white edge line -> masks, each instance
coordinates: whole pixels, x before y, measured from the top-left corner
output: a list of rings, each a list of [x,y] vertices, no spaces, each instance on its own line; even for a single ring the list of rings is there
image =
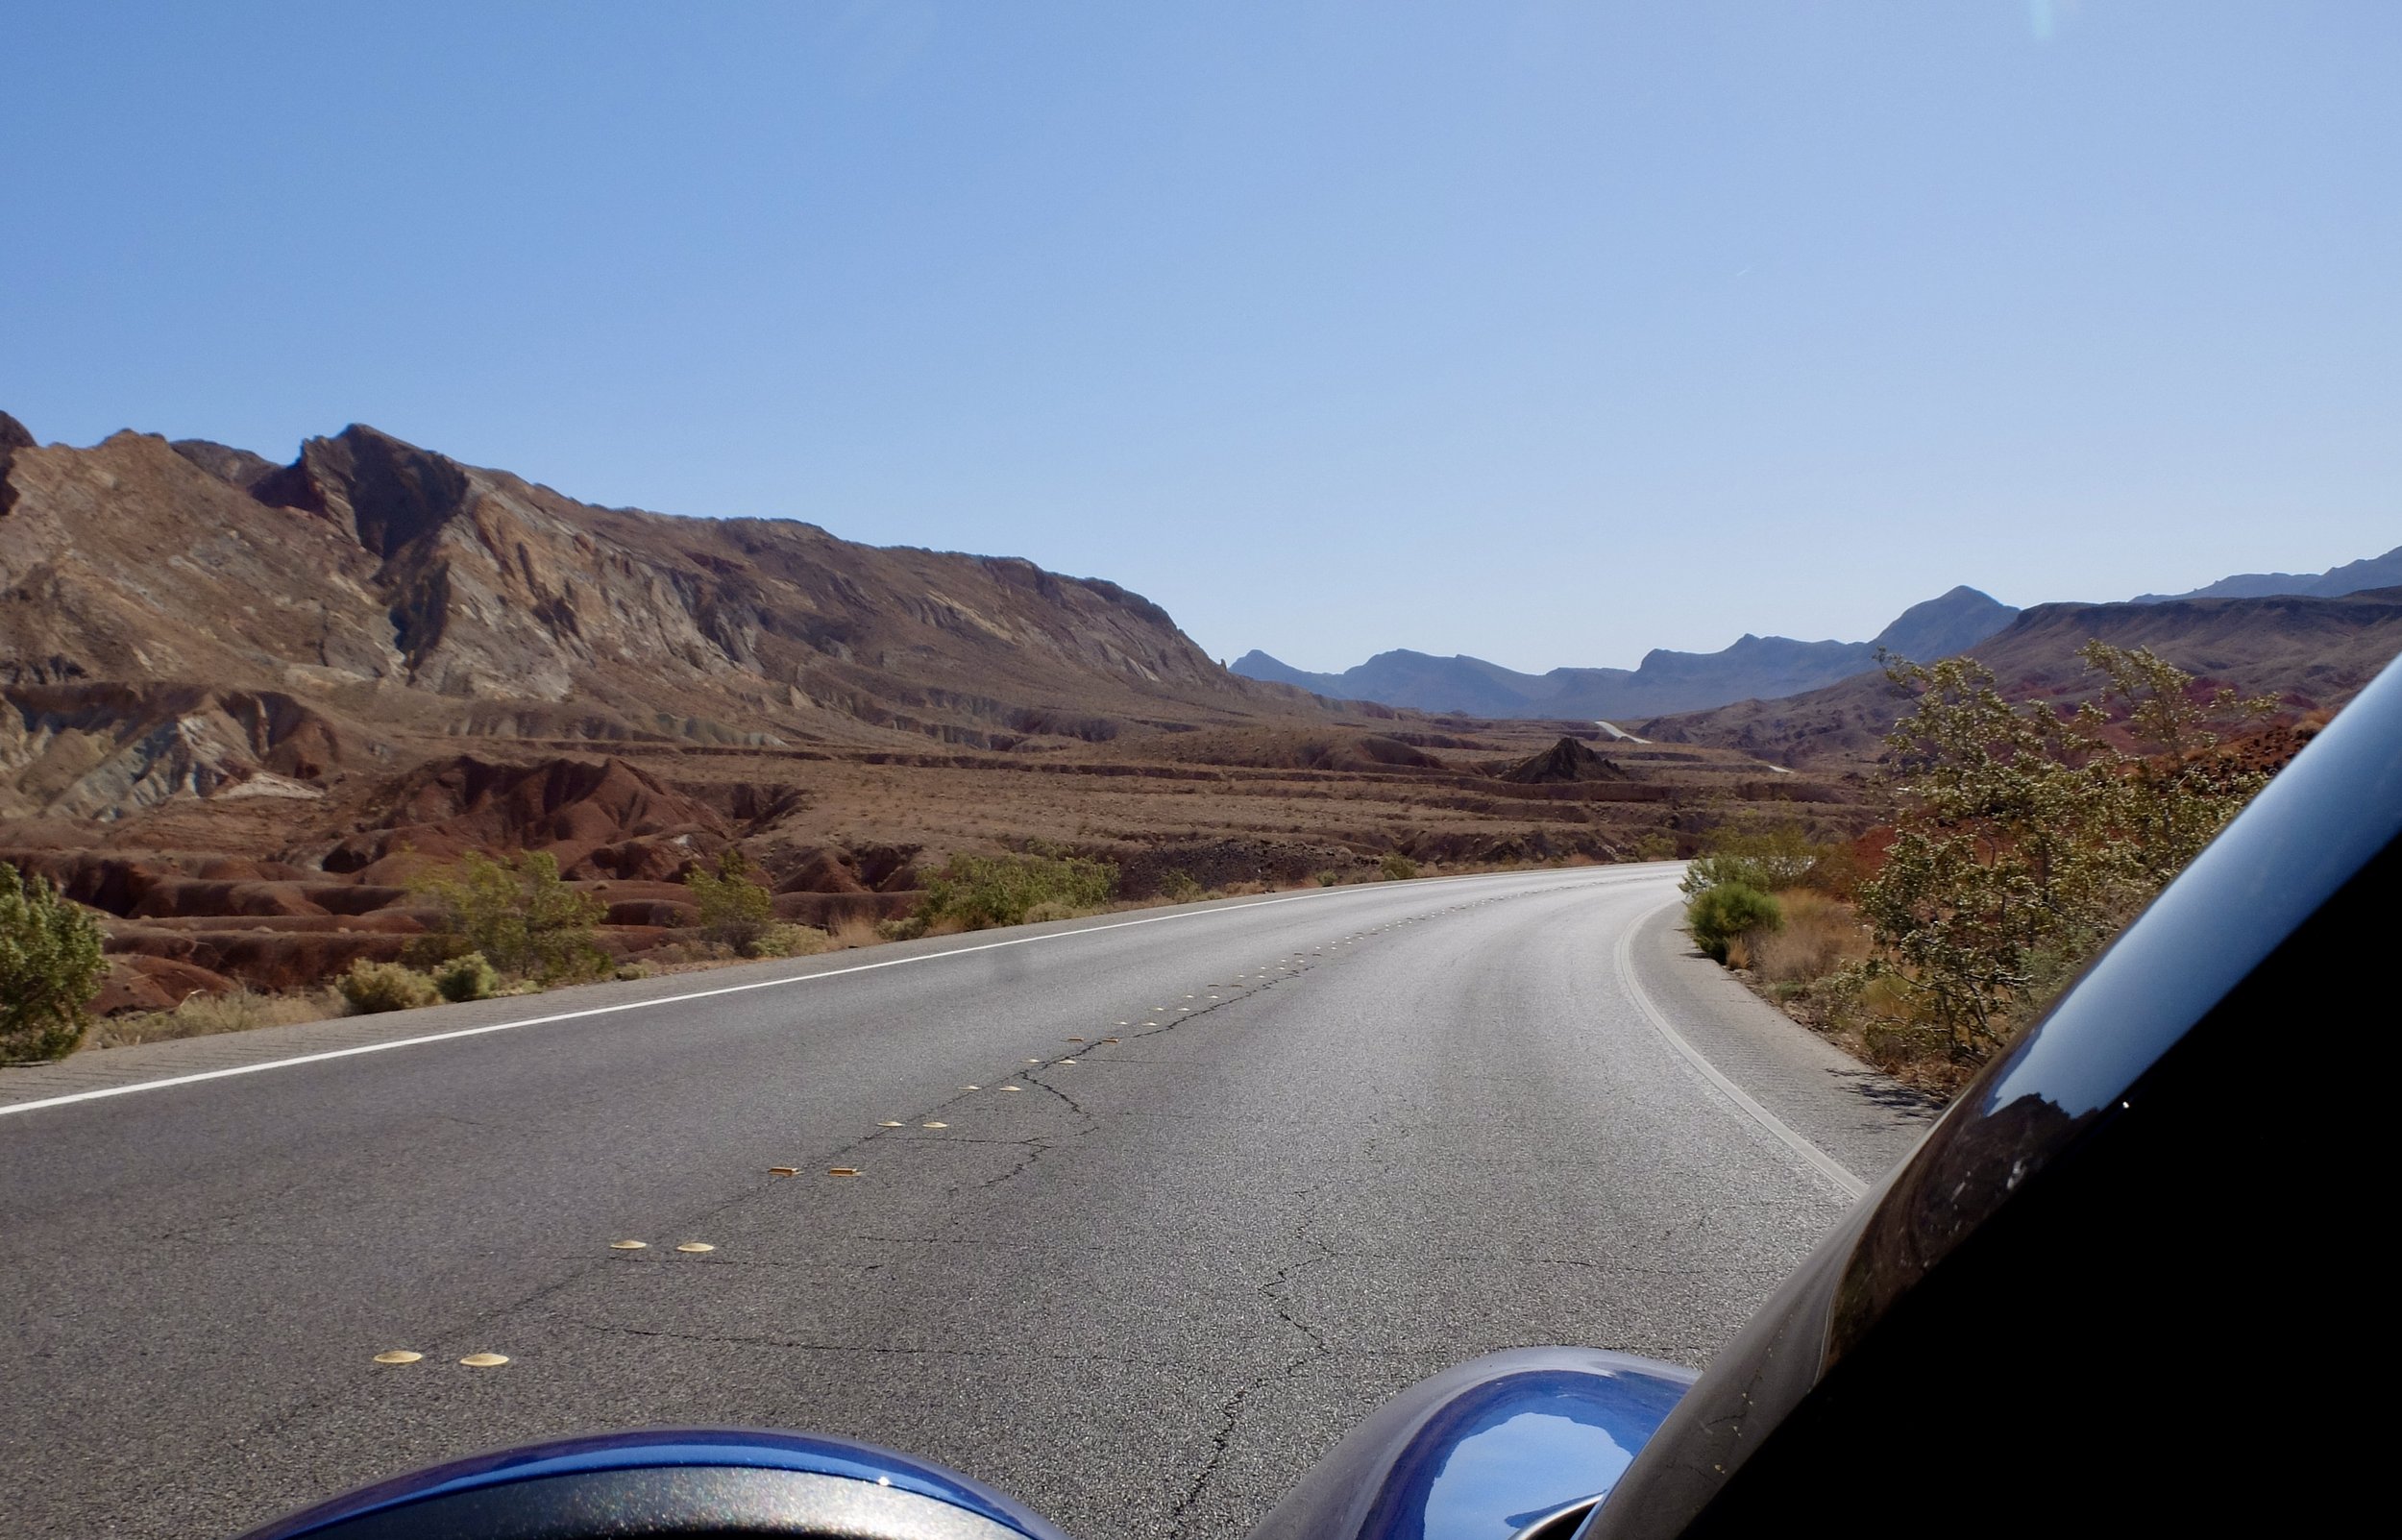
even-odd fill
[[[1114,929],[1239,913],[1249,909],[1349,895],[1385,886],[1363,885],[1131,919],[987,942],[820,971],[422,1035],[1,1105],[0,1117],[102,1099],[568,1020],[621,1013],[953,958],[995,949],[1070,939]],[[1454,878],[1437,878],[1416,886],[1429,887],[1522,875],[1526,873],[1483,873]]]
[[[1868,1192],[1867,1184],[1752,1098],[1714,1066],[1671,1024],[1636,978],[1632,964],[1631,943],[1635,932],[1651,917],[1650,913],[1621,931],[1615,949],[1616,966],[1622,981],[1639,1009],[1667,1042],[1740,1111],[1765,1129],[1854,1201]]]

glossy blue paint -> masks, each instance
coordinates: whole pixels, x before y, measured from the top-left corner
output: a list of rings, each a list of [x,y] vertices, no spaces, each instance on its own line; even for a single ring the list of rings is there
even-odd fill
[[[293,1540],[365,1514],[476,1489],[558,1477],[612,1471],[700,1467],[765,1469],[826,1476],[888,1486],[961,1507],[1035,1540],[1059,1540],[1057,1530],[1021,1504],[964,1477],[928,1462],[866,1443],[832,1437],[741,1430],[671,1430],[598,1435],[491,1453],[423,1470],[352,1492],[253,1532],[243,1540]]]
[[[1336,1448],[1255,1531],[1254,1540],[1503,1540],[1565,1504],[1607,1492],[1695,1379],[1678,1366],[1593,1350],[1550,1347],[1491,1355],[1446,1372],[1392,1397]]]
[[[1503,1375],[1458,1397],[1431,1416],[1395,1459],[1385,1484],[1360,1533],[1360,1540],[1506,1540],[1525,1525],[1568,1502],[1607,1492],[1681,1395],[1690,1380],[1659,1372],[1549,1370]]]

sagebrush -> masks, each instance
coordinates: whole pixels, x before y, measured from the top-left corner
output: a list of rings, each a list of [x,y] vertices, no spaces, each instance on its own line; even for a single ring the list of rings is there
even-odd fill
[[[359,960],[334,985],[355,1015],[420,1008],[437,1003],[441,997],[432,977],[399,963]]]
[[[913,917],[920,935],[930,926],[946,920],[969,930],[1022,923],[1038,905],[1051,905],[1061,914],[1088,911],[1107,905],[1115,895],[1119,870],[1115,863],[1048,851],[984,856],[955,854],[926,881],[925,894]]]

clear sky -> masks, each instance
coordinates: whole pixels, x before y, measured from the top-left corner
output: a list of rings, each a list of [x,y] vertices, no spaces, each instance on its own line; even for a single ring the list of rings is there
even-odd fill
[[[10,4],[0,15],[0,401],[44,439],[87,444],[123,426],[290,454],[300,439],[355,421],[600,501],[692,514],[797,516],[853,539],[1017,554],[1147,593],[1219,656],[1259,646],[1302,668],[1338,669],[1390,646],[1473,653],[1520,668],[1630,664],[1651,646],[1716,648],[1743,630],[1864,639],[1904,605],[1965,580],[2014,603],[2186,588],[2237,570],[2321,568],[2402,544],[2402,4],[2292,0],[1908,0],[1904,3],[987,3],[384,6]]]

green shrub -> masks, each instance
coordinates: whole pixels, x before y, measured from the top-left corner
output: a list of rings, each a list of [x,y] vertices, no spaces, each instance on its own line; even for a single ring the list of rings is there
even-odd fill
[[[1419,875],[1418,863],[1397,851],[1386,853],[1380,861],[1380,875],[1385,880],[1393,881],[1413,879]]]
[[[1720,882],[1706,888],[1693,897],[1687,907],[1687,924],[1699,948],[1715,962],[1727,963],[1729,943],[1751,931],[1772,931],[1782,925],[1782,914],[1777,900],[1763,891],[1739,883]]]
[[[1808,887],[1840,897],[1849,895],[1856,881],[1856,862],[1847,843],[1814,841],[1801,823],[1790,821],[1723,826],[1703,837],[1703,853],[1691,862],[1680,886],[1689,896],[1718,883],[1732,883],[1769,893]]]
[[[968,930],[1022,923],[1035,906],[1052,903],[1069,911],[1091,910],[1109,904],[1115,892],[1118,869],[1114,863],[1047,852],[989,856],[954,855],[929,881],[915,918],[929,926],[946,918]]]
[[[1204,896],[1204,890],[1201,884],[1189,873],[1179,868],[1170,870],[1161,883],[1161,894],[1170,902],[1179,904],[1196,901]]]
[[[442,912],[438,927],[411,950],[412,961],[433,962],[476,951],[505,975],[531,977],[549,985],[605,975],[613,965],[595,938],[594,928],[606,915],[606,905],[599,896],[570,887],[560,877],[555,857],[546,852],[530,852],[504,864],[476,852],[466,855],[450,874],[416,885]]]
[[[909,916],[876,921],[873,930],[881,940],[889,941],[910,941],[923,937],[929,928],[929,922],[917,913]]]
[[[826,949],[831,941],[825,931],[814,927],[784,923],[770,923],[760,928],[742,956],[760,959],[799,957],[814,955]]]
[[[1332,887],[1340,885],[1342,881],[1341,874],[1332,870],[1323,870],[1315,873],[1315,881],[1319,887]]]
[[[441,997],[432,979],[399,963],[382,963],[359,960],[334,985],[354,1015],[412,1009],[434,1004]]]
[[[89,1022],[86,1010],[97,990],[106,966],[101,928],[91,917],[40,877],[28,884],[15,867],[0,862],[0,1060],[51,1060],[64,1057],[78,1046]]]
[[[442,999],[456,1003],[489,998],[497,992],[501,984],[500,974],[479,952],[469,952],[436,965],[431,970],[431,981]]]
[[[1653,827],[1633,839],[1628,848],[1631,859],[1641,862],[1661,861],[1675,858],[1678,847],[1676,837],[1670,830]]]
[[[789,955],[783,952],[759,950],[774,924],[772,894],[751,876],[748,862],[738,846],[729,844],[719,856],[715,872],[697,865],[683,879],[698,910],[696,924],[705,941],[730,948],[736,955],[748,958]]]
[[[2094,640],[2079,654],[2100,684],[2096,697],[2066,716],[2051,701],[2011,702],[1987,669],[1965,657],[1923,667],[1888,658],[1887,677],[1918,695],[1914,710],[1886,738],[1900,801],[1893,839],[1878,873],[1858,886],[1859,911],[1882,953],[1860,966],[1864,977],[1897,971],[1924,1021],[1963,1063],[1985,1059],[2050,997],[2247,802],[2267,777],[2218,750],[2218,728],[2253,722],[2274,711],[2274,700],[2197,692],[2194,678],[2144,649],[2123,650]]]

